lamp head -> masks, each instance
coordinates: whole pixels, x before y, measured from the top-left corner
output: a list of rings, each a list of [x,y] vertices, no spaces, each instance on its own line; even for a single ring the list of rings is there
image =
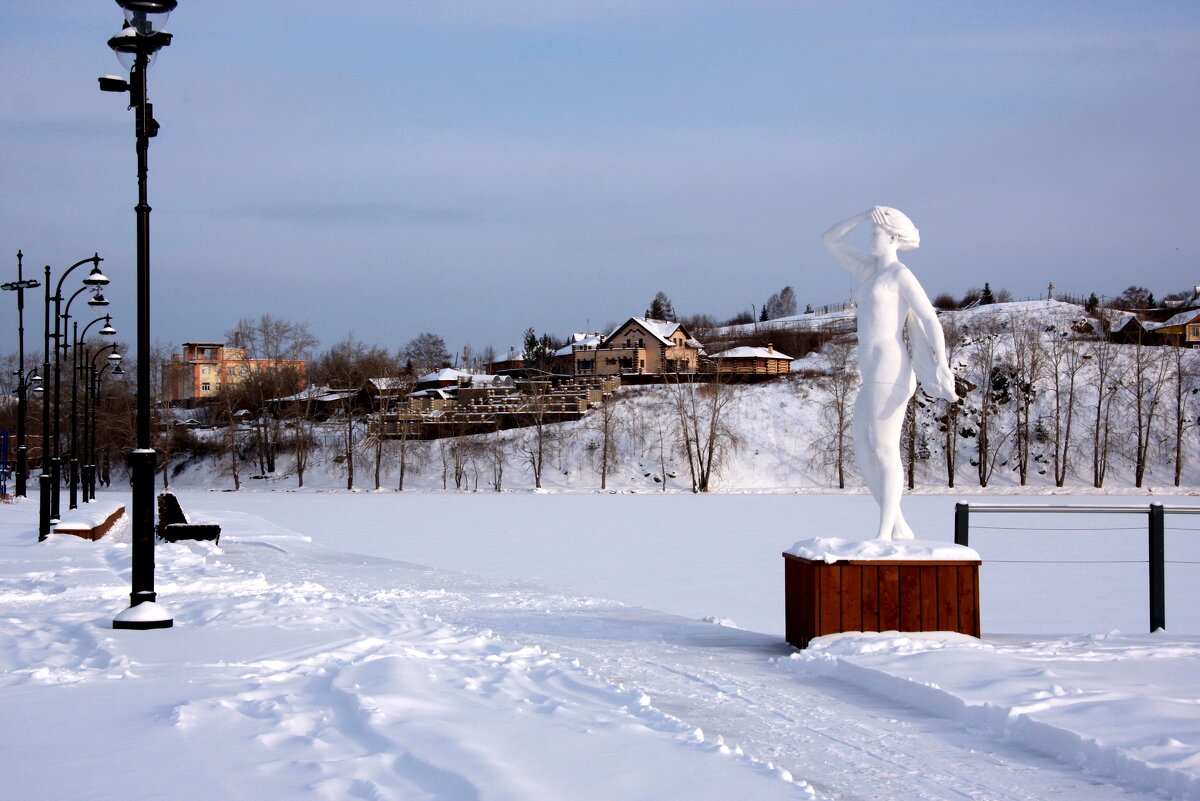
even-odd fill
[[[90,286],[103,286],[109,284],[110,280],[101,272],[99,266],[95,264],[88,276],[82,280],[84,284]]]
[[[88,306],[106,306],[110,304],[103,296],[102,292],[97,291],[93,297],[88,302]]]
[[[105,323],[107,324],[98,331],[99,334],[105,336],[113,336],[117,333],[116,329],[111,326],[111,324]]]
[[[120,364],[123,358],[122,355],[114,351],[106,356],[107,360],[115,366]]]
[[[136,30],[139,35],[148,36],[164,30],[170,13],[177,7],[177,0],[115,0],[123,10],[128,24]]]

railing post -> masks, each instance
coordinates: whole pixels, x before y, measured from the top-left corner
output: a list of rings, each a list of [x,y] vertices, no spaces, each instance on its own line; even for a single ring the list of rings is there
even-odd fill
[[[969,505],[965,502],[959,501],[955,507],[954,530],[954,540],[956,545],[967,547],[969,539]]]
[[[1148,539],[1149,549],[1149,589],[1150,629],[1152,633],[1165,628],[1165,540],[1164,509],[1162,503],[1151,503],[1149,509]]]

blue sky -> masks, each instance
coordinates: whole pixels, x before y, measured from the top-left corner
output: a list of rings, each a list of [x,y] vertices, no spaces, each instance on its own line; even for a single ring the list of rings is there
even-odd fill
[[[155,340],[167,344],[218,338],[238,319],[263,313],[308,322],[325,347],[348,335],[393,348],[425,330],[442,335],[452,350],[514,344],[529,325],[557,335],[602,327],[643,311],[656,291],[667,291],[679,312],[731,316],[790,284],[803,305],[844,301],[851,285],[817,241],[826,226],[878,203],[904,209],[922,230],[922,247],[905,259],[932,295],[990,283],[1021,297],[1039,296],[1051,280],[1063,291],[1114,295],[1133,282],[1162,294],[1200,283],[1196,216],[1200,206],[1200,5],[1181,2],[691,2],[680,0],[357,2],[182,0],[169,25],[176,38],[151,71],[150,91],[162,132],[150,147]],[[120,71],[105,42],[121,25],[115,2],[50,0],[0,8],[0,40],[8,59],[0,96],[3,166],[0,254],[24,250],[27,269],[65,265],[99,250],[111,276],[114,320],[132,339],[135,176],[132,119],[120,96],[98,92],[95,77]]]

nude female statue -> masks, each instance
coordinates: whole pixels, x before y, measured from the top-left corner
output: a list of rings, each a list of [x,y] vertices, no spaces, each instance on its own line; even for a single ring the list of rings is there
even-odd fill
[[[853,425],[855,456],[866,483],[880,507],[878,539],[911,539],[915,536],[899,510],[903,484],[900,438],[906,407],[919,377],[925,392],[934,397],[956,402],[954,378],[947,364],[944,336],[933,307],[917,279],[897,257],[897,252],[919,247],[919,232],[908,217],[896,209],[879,206],[831,227],[822,237],[822,242],[840,264],[858,280],[854,293],[858,314],[858,361],[863,383],[856,401]],[[849,233],[866,221],[873,222],[869,253],[865,254],[843,241]],[[904,333],[907,327],[909,345],[905,346]]]

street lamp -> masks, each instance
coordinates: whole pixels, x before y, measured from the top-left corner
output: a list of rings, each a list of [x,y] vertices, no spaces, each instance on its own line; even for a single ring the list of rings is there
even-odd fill
[[[88,329],[102,320],[106,325],[97,333],[107,336],[115,335],[116,331],[111,325],[111,315],[96,318],[86,325],[80,333],[77,323],[73,323],[72,346],[72,357],[73,363],[72,380],[70,454],[69,469],[69,509],[75,509],[78,505],[78,489],[80,485],[78,434],[78,392],[79,374],[84,368],[84,362],[87,356],[84,346]],[[85,416],[86,414],[86,395],[85,397]]]
[[[49,378],[51,365],[50,360],[52,352],[55,358],[54,368],[53,411],[47,403],[43,403],[42,448],[42,471],[39,477],[40,498],[39,529],[39,542],[48,538],[52,520],[58,520],[59,500],[58,496],[60,469],[57,440],[58,432],[59,353],[62,336],[60,329],[63,281],[76,269],[84,264],[93,263],[93,268],[84,282],[84,289],[91,287],[97,288],[109,284],[109,279],[100,272],[98,264],[104,259],[95,254],[73,264],[63,272],[56,285],[54,295],[50,295],[51,277],[51,266],[45,265],[44,298],[44,327],[43,378]],[[51,336],[54,340],[54,350],[51,352]],[[51,443],[52,430],[55,440],[52,448]],[[102,302],[94,305],[107,305],[101,296]],[[72,301],[82,289],[71,296]],[[52,316],[51,302],[55,303]],[[53,320],[53,333],[51,333],[51,320]]]
[[[15,497],[26,498],[28,472],[26,438],[27,390],[30,378],[39,378],[34,370],[31,376],[26,374],[24,364],[24,325],[23,320],[24,298],[24,290],[38,287],[41,283],[32,279],[23,279],[23,254],[18,250],[18,276],[16,282],[8,282],[0,285],[0,289],[17,292],[18,326],[18,369],[16,373],[18,377],[17,389],[18,401]]]
[[[53,518],[59,519],[59,494],[61,481],[60,477],[62,464],[60,439],[61,409],[60,365],[67,351],[74,348],[77,337],[73,337],[70,342],[66,341],[68,329],[67,322],[71,319],[70,309],[73,302],[78,296],[86,291],[92,291],[92,296],[87,302],[88,306],[98,307],[110,305],[100,292],[100,287],[109,281],[95,266],[88,278],[84,279],[84,285],[75,291],[67,300],[60,316],[62,320],[61,340],[58,336],[58,323],[56,319],[56,352],[54,382],[54,426],[53,437],[56,472],[54,478],[51,513]],[[73,399],[72,404],[71,457],[74,461],[75,407],[74,395],[76,384],[72,375],[72,385]],[[77,507],[77,497],[73,478],[72,477],[69,508],[73,509]],[[73,367],[77,363],[73,356]]]
[[[147,200],[147,183],[149,139],[157,135],[159,127],[153,116],[146,89],[147,71],[156,53],[171,42],[171,35],[163,30],[169,14],[177,7],[177,0],[115,0],[125,13],[126,27],[107,42],[129,73],[129,80],[108,75],[99,79],[101,91],[129,92],[130,107],[135,110],[135,132],[138,169],[138,203],[136,208],[137,266],[137,360],[136,447],[129,459],[132,475],[132,556],[131,605],[114,619],[113,628],[149,629],[170,627],[174,623],[168,612],[156,603],[154,587],[154,479],[156,456],[151,439],[150,365],[150,296],[149,217],[151,208]]]
[[[96,438],[100,388],[100,381],[105,370],[112,366],[114,375],[124,375],[120,365],[122,358],[121,354],[116,352],[117,344],[113,343],[99,348],[86,362],[84,369],[86,373],[83,444],[86,460],[83,470],[84,501],[88,502],[95,499],[96,467]],[[103,364],[97,369],[96,360],[106,351],[112,351],[105,356],[109,364]]]

